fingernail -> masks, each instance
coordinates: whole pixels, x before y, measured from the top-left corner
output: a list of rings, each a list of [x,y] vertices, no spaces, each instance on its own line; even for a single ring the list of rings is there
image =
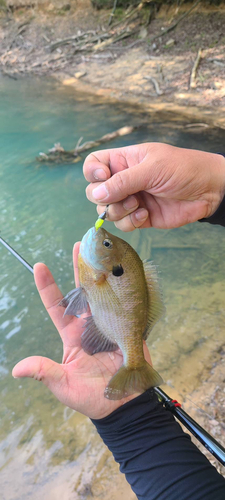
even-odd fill
[[[95,199],[99,201],[103,201],[104,199],[108,197],[108,192],[106,188],[104,183],[102,184],[93,190],[92,194]]]
[[[139,221],[143,221],[147,219],[148,215],[148,211],[147,210],[143,208],[144,209],[140,209],[134,214],[136,219]]]
[[[138,202],[136,198],[134,197],[136,196],[131,196],[127,198],[128,199],[124,201],[123,206],[125,210],[129,210],[133,209],[138,206]]]
[[[105,171],[102,169],[96,169],[93,174],[95,179],[98,180],[103,181],[107,179],[107,175]]]

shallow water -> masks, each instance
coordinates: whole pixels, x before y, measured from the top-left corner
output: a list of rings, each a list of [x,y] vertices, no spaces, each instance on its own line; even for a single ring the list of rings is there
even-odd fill
[[[24,357],[35,354],[51,357],[60,363],[62,352],[61,342],[55,329],[46,315],[35,288],[32,275],[2,247],[0,247],[0,390],[1,394],[0,459],[1,499],[6,500],[46,499],[67,500],[80,498],[129,499],[135,498],[118,473],[118,469],[88,419],[60,404],[48,391],[46,387],[31,380],[14,380],[10,374],[14,364]],[[47,166],[39,163],[34,159],[40,151],[46,151],[58,141],[67,149],[71,149],[82,135],[88,141],[135,121],[146,121],[146,116],[125,110],[125,105],[109,106],[96,99],[90,101],[74,94],[73,90],[61,88],[51,82],[34,80],[18,81],[0,80],[0,134],[1,154],[0,171],[1,193],[0,227],[1,235],[31,264],[41,260],[49,266],[64,294],[73,287],[73,274],[71,258],[72,247],[95,221],[93,206],[86,200],[84,191],[86,184],[82,174],[82,164]],[[196,223],[183,228],[169,231],[146,230],[124,235],[144,259],[151,257],[159,267],[167,313],[155,328],[149,341],[154,364],[168,384],[183,394],[190,393],[205,378],[213,363],[219,362],[221,346],[224,342],[224,325],[225,275],[224,256],[225,233],[223,228]],[[188,131],[175,124],[153,123],[148,116],[149,126],[144,126],[131,135],[115,140],[109,147],[114,147],[148,141],[164,141],[175,145],[217,152],[222,151],[224,136],[223,132],[207,130]],[[115,477],[115,492],[108,484]],[[109,230],[119,234],[110,223]]]

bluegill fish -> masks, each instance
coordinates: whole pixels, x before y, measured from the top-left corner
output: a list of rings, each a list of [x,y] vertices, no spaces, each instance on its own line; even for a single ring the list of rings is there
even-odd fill
[[[113,400],[117,400],[136,392],[142,392],[151,387],[161,385],[162,377],[146,362],[143,352],[143,339],[147,339],[150,332],[156,322],[162,314],[164,309],[158,284],[155,267],[148,261],[142,262],[135,250],[125,241],[111,234],[103,228],[96,230],[94,226],[83,237],[78,258],[78,263],[80,287],[68,293],[60,304],[66,307],[65,315],[78,315],[84,313],[90,306],[91,316],[87,317],[84,331],[81,337],[81,345],[85,352],[91,355],[105,351],[114,351],[120,347],[123,354],[123,365],[109,382],[105,390],[105,397]]]

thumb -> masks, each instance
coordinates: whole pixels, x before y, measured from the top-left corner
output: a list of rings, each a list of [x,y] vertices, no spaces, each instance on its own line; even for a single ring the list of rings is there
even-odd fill
[[[55,387],[62,384],[62,380],[64,379],[65,373],[61,365],[48,358],[43,357],[39,356],[32,356],[24,359],[15,365],[13,369],[12,374],[14,378],[26,377],[33,378],[36,380],[41,381],[53,392],[55,393]]]
[[[137,193],[147,188],[149,181],[149,173],[147,176],[147,170],[144,166],[144,162],[141,164],[139,164],[116,173],[112,177],[106,181],[100,184],[95,188],[96,184],[91,184],[87,187],[86,192],[87,196],[89,200],[94,202],[108,204],[117,202],[127,198],[127,196]]]

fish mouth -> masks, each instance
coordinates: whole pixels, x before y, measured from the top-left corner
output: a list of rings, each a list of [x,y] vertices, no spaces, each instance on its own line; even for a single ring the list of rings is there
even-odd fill
[[[105,232],[104,229],[100,228],[96,230],[96,228],[92,226],[85,234],[82,239],[80,247],[80,253],[83,260],[86,264],[96,270],[102,270],[104,269],[99,258],[98,253],[98,249],[99,243],[104,237]]]

